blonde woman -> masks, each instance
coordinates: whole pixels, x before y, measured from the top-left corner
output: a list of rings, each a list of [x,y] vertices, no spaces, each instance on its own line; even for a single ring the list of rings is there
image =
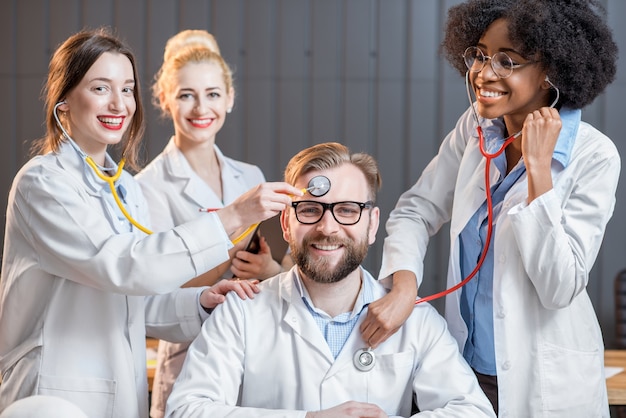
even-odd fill
[[[216,144],[216,137],[233,107],[235,95],[231,70],[220,54],[218,45],[211,33],[201,30],[184,30],[167,41],[162,67],[157,74],[153,90],[154,99],[164,115],[172,119],[175,132],[163,151],[136,177],[141,184],[150,206],[152,222],[156,230],[166,230],[202,215],[198,208],[222,208],[254,186],[266,180],[259,167],[225,157]],[[279,273],[282,267],[272,258],[270,249],[265,240],[261,239],[258,255],[244,250],[248,240],[243,241],[230,251],[231,258],[220,266],[188,282],[184,286],[200,286],[213,284],[221,279],[236,277],[243,279],[263,279]],[[161,341],[159,345],[157,365],[153,387],[151,417],[162,417],[171,387],[181,368],[189,344],[178,344]]]

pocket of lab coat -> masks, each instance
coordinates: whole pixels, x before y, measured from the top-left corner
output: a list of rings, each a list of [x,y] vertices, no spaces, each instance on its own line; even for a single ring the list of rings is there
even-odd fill
[[[397,353],[376,355],[376,365],[370,372],[366,372],[368,380],[368,395],[369,399],[373,399],[382,400],[377,404],[389,415],[396,415],[405,416],[410,411],[412,392],[411,376],[413,375],[415,352],[411,351]],[[398,405],[408,407],[408,410],[398,410]]]
[[[113,417],[113,411],[116,388],[116,382],[111,380],[92,378],[79,378],[63,376],[40,375],[39,384],[39,394],[61,397],[77,405],[91,417]]]
[[[599,351],[582,351],[567,349],[550,344],[544,343],[541,353],[542,370],[541,389],[544,399],[544,412],[551,412],[558,411],[561,416],[570,418],[577,417],[597,417],[602,416],[603,396],[605,384],[602,377],[602,359],[603,353]]]

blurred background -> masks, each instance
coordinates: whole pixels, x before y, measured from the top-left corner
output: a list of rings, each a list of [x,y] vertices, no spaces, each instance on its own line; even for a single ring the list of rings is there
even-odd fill
[[[378,201],[385,222],[399,195],[411,186],[437,150],[442,140],[468,105],[463,79],[438,55],[447,8],[461,1],[443,0],[18,0],[0,1],[0,99],[0,207],[4,209],[12,178],[28,157],[31,141],[44,135],[43,103],[40,98],[52,52],[67,36],[81,29],[109,26],[134,49],[138,62],[147,120],[143,159],[146,163],[160,152],[174,131],[169,120],[162,120],[151,102],[150,87],[162,60],[163,49],[168,38],[182,29],[206,29],[216,36],[225,59],[234,69],[236,96],[234,109],[216,140],[225,155],[261,166],[268,180],[282,180],[282,172],[289,158],[303,148],[324,141],[339,141],[355,151],[365,151],[378,158],[384,182]],[[626,193],[623,172],[616,207],[588,285],[608,347],[615,343],[614,277],[626,266]],[[626,2],[622,0],[602,0],[622,56],[615,81],[593,104],[584,109],[583,119],[608,135],[616,144],[622,155],[626,155],[626,139],[622,125],[626,115]],[[426,295],[444,289],[448,251],[448,229],[443,229],[430,243],[426,261],[425,279],[419,294]],[[382,242],[386,234],[383,223],[365,265],[376,276],[380,265]],[[441,311],[441,300],[433,303]]]

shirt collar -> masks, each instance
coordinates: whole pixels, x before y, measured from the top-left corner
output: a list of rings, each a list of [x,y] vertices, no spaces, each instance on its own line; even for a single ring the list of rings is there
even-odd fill
[[[364,277],[365,271],[360,268],[361,272],[361,287],[351,314],[350,318],[360,314],[364,308],[374,301],[374,296],[371,282]],[[299,270],[294,267],[294,285],[297,291],[300,296],[308,306],[311,309],[321,314],[328,315],[315,307],[306,288],[303,284],[299,275]]]
[[[169,173],[176,177],[188,179],[193,171],[191,166],[182,152],[176,145],[174,141],[174,136],[172,136],[162,153],[167,156],[166,160]],[[213,148],[221,168],[221,176],[230,178],[231,177],[238,178],[242,173],[241,169],[234,164],[228,159],[224,155],[218,146],[214,143]]]
[[[562,122],[562,126],[554,151],[552,158],[558,162],[564,167],[568,166],[571,156],[571,154],[581,119],[581,109],[562,108],[559,112]],[[502,118],[496,119],[481,119],[481,124],[485,141],[486,150],[491,153],[497,151],[504,141],[505,126]],[[477,133],[473,135],[477,138]]]
[[[86,161],[85,159],[87,155],[70,139],[65,139],[61,143],[57,154],[64,164],[66,169],[71,167],[80,176],[82,176],[83,180],[89,187],[92,191],[97,193],[103,189],[108,189],[107,183],[100,179]],[[108,153],[106,153],[104,165],[110,172],[117,173],[118,165]],[[124,172],[114,184],[120,184],[126,181]]]
[[[559,111],[562,123],[562,126],[553,156],[553,158],[561,163],[565,168],[569,164],[573,147],[576,139],[581,120],[582,109],[563,108]]]

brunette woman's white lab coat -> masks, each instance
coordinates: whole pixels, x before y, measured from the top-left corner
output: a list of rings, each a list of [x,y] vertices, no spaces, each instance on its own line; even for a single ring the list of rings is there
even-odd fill
[[[202,180],[192,169],[185,157],[175,144],[172,137],[161,154],[154,159],[139,173],[135,177],[140,184],[150,208],[153,229],[157,231],[167,230],[203,215],[198,208],[220,208],[231,203],[238,197],[258,184],[266,180],[257,166],[234,160],[223,155],[216,145],[214,149],[220,166],[223,199],[219,198],[207,183]],[[153,381],[151,404],[151,417],[155,418],[164,416],[166,402],[174,382],[182,366],[189,343],[175,343],[161,340],[158,345],[157,364]],[[223,278],[232,278],[232,273],[229,268]]]
[[[491,404],[480,389],[473,373],[458,351],[456,343],[447,330],[445,320],[428,304],[417,306],[403,327],[374,350],[376,358],[373,369],[366,372],[358,370],[353,363],[353,354],[366,346],[358,328],[368,312],[365,307],[337,358],[333,357],[329,347],[295,284],[297,266],[289,271],[262,282],[261,291],[254,299],[244,301],[228,295],[225,303],[217,307],[204,324],[200,335],[190,346],[185,364],[168,401],[166,416],[183,418],[202,417],[210,418],[295,417],[304,418],[306,412],[327,409],[351,400],[376,404],[390,416],[409,417],[413,393],[424,416],[450,418],[495,417]],[[369,282],[375,299],[382,297],[386,290],[361,268],[362,279]]]
[[[77,404],[90,417],[148,417],[148,395],[145,354],[145,335],[189,342],[199,331],[201,324],[198,301],[198,289],[178,289],[183,283],[227,260],[230,243],[216,216],[209,214],[166,232],[147,235],[135,229],[130,233],[128,220],[118,218],[115,208],[105,196],[108,192],[107,184],[98,179],[73,147],[64,142],[59,152],[33,158],[17,174],[9,195],[0,294],[0,369],[3,375],[0,390],[0,411],[19,398],[37,394],[59,396]],[[120,192],[128,210],[135,219],[149,227],[148,209],[139,186],[129,173],[124,173],[118,183],[124,188]]]
[[[525,173],[505,196],[501,213],[496,222],[494,241],[494,259],[493,316],[499,400],[499,417],[609,417],[603,366],[603,342],[600,328],[586,289],[590,272],[599,250],[606,225],[612,215],[620,167],[620,159],[615,146],[608,138],[588,124],[580,121],[560,135],[575,137],[570,162],[564,167],[554,159],[552,165],[553,189],[527,205],[527,181]],[[447,287],[461,282],[459,235],[469,219],[485,200],[484,183],[485,161],[479,149],[475,123],[469,108],[442,144],[438,154],[426,168],[417,183],[401,197],[388,222],[380,278],[385,278],[397,270],[413,270],[421,283],[424,257],[428,240],[445,222],[450,221],[451,244]],[[468,332],[460,313],[459,300],[461,292],[457,291],[448,296],[445,310],[450,330],[457,340],[462,353]],[[481,121],[483,129],[502,129],[489,121]],[[580,111],[561,109],[571,117],[580,118]],[[497,169],[491,165],[492,185],[497,179]]]

